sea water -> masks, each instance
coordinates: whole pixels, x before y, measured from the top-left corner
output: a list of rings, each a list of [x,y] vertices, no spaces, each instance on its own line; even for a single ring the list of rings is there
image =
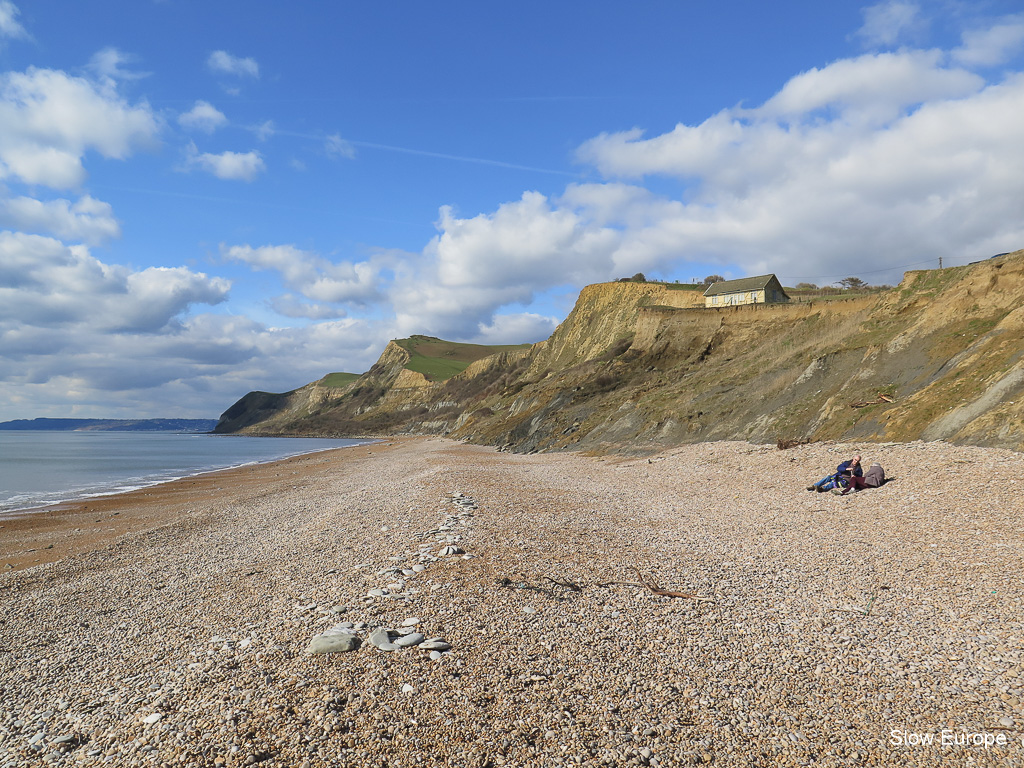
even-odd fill
[[[296,455],[334,448],[363,444],[366,440],[254,437],[158,432],[33,431],[0,431],[0,514],[61,502],[128,491],[205,472],[277,460]]]

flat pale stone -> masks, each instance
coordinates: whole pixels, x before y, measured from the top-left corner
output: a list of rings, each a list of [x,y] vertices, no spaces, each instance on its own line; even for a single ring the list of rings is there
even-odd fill
[[[425,636],[420,633],[414,632],[398,638],[393,642],[401,647],[410,647],[421,643],[425,640]]]
[[[425,650],[445,651],[450,650],[452,646],[446,641],[439,639],[433,639],[421,643],[419,647]]]
[[[362,643],[358,636],[350,634],[340,633],[336,634],[325,634],[314,637],[304,652],[311,654],[343,653],[357,650]]]

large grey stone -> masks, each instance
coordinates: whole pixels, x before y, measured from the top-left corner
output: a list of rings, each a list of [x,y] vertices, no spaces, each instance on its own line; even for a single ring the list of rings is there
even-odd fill
[[[313,654],[344,653],[357,650],[361,644],[360,638],[355,635],[338,633],[321,635],[314,637],[306,649],[306,653]]]
[[[388,629],[384,628],[376,628],[369,634],[369,642],[376,647],[379,647],[383,644],[388,644],[391,642]]]

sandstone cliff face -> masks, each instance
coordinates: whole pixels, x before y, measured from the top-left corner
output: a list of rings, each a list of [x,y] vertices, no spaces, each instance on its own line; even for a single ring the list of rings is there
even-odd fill
[[[704,305],[702,292],[694,290],[674,290],[657,283],[621,283],[617,282],[586,286],[581,292],[574,309],[548,340],[538,345],[529,372],[534,375],[549,369],[562,369],[598,357],[623,340],[629,340],[635,332],[637,320],[643,307],[652,306],[687,307]]]
[[[383,432],[430,432],[527,451],[569,448],[655,450],[660,446],[701,440],[740,439],[756,441],[834,439],[895,441],[932,439],[1024,449],[1024,251],[965,267],[908,273],[897,289],[852,299],[784,305],[696,309],[699,292],[668,289],[657,284],[615,283],[585,287],[574,310],[549,339],[528,350],[485,357],[442,384],[422,381],[403,368],[405,350],[392,343],[372,370],[334,399],[314,406],[311,393],[256,397],[233,406],[234,420],[253,433],[352,431],[361,425]]]

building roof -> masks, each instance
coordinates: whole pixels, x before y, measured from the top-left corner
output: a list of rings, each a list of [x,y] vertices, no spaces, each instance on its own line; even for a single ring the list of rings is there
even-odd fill
[[[773,280],[778,281],[774,274],[750,277],[733,280],[716,282],[707,288],[703,295],[706,296],[712,296],[742,292],[762,290]]]

